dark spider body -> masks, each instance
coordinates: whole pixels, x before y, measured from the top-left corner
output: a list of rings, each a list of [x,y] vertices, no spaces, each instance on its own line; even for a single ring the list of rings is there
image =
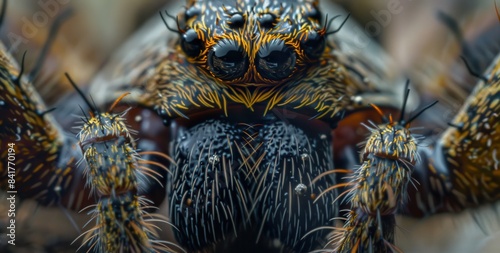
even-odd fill
[[[180,231],[176,232],[177,240],[184,243],[192,250],[233,251],[231,243],[239,235],[262,249],[303,252],[315,249],[325,237],[325,229],[303,239],[307,232],[317,227],[334,225],[328,218],[336,216],[338,209],[331,204],[337,195],[335,190],[315,203],[315,197],[336,181],[333,177],[325,177],[312,183],[313,179],[333,167],[330,127],[325,123],[314,119],[321,113],[333,117],[342,107],[342,76],[331,70],[318,74],[327,61],[320,62],[318,58],[326,46],[326,27],[321,27],[319,11],[313,3],[264,3],[200,2],[191,3],[184,14],[179,17],[180,47],[187,57],[178,59],[180,70],[165,69],[161,79],[156,81],[156,89],[165,96],[157,97],[156,107],[162,117],[170,123],[172,116],[192,117],[197,112],[209,119],[174,121],[185,129],[173,134],[173,157],[176,162],[175,173],[167,185],[171,220]],[[177,72],[194,74],[199,77],[190,80],[177,76]],[[324,98],[313,95],[317,89],[330,89]],[[185,99],[179,95],[184,88],[192,91]],[[216,112],[204,112],[214,107]],[[302,108],[291,111],[292,107]],[[191,126],[192,122],[201,122]]]
[[[188,1],[185,11],[175,18],[163,12],[164,25],[159,17],[125,44],[93,80],[88,91],[97,107],[84,102],[85,95],[72,95],[62,100],[53,115],[47,113],[42,100],[4,49],[0,63],[1,85],[0,101],[2,145],[15,142],[19,151],[17,186],[20,198],[33,198],[43,205],[57,205],[76,211],[95,203],[96,226],[85,236],[84,248],[116,252],[229,252],[306,252],[323,249],[342,252],[396,252],[394,245],[395,213],[425,215],[440,211],[454,211],[498,199],[500,175],[490,168],[497,165],[497,154],[477,147],[483,145],[496,146],[498,122],[498,68],[492,68],[490,79],[479,86],[451,127],[437,144],[419,148],[404,119],[373,126],[358,168],[348,183],[339,180],[355,161],[342,154],[359,140],[331,134],[340,122],[343,131],[361,122],[344,117],[358,114],[374,120],[381,117],[366,110],[371,102],[385,108],[414,107],[416,97],[402,98],[398,85],[404,82],[400,75],[392,75],[393,68],[386,56],[372,44],[360,44],[360,38],[345,28],[354,28],[343,13],[333,24],[321,13],[318,1]],[[147,221],[154,219],[152,208],[163,202],[167,205],[166,215],[179,247],[168,247],[156,238],[155,228]],[[77,112],[77,105],[83,106],[85,115],[78,138],[63,133],[76,122],[67,118],[68,114]],[[343,196],[347,196],[348,217],[344,229],[334,229]],[[489,182],[487,187],[468,188],[468,180]],[[418,194],[408,188],[412,176],[419,181]],[[1,167],[2,190],[8,180],[7,168]],[[460,165],[462,157],[473,157]],[[335,14],[337,10],[327,9],[325,13]],[[471,156],[458,152],[474,152]],[[117,122],[120,126],[107,128]]]
[[[149,108],[154,108],[165,125],[171,129],[167,135],[172,142],[167,147],[168,139],[156,144],[161,151],[171,155],[175,162],[169,169],[173,172],[166,184],[170,220],[177,229],[173,231],[178,241],[189,249],[197,251],[231,251],[243,239],[258,248],[271,250],[305,252],[324,246],[327,230],[320,230],[306,236],[309,231],[319,227],[330,227],[334,225],[332,218],[338,216],[338,205],[333,203],[338,194],[336,189],[316,199],[328,186],[337,184],[334,175],[316,178],[334,168],[331,130],[345,114],[346,109],[363,106],[352,99],[363,90],[384,93],[369,87],[377,85],[359,76],[361,66],[349,65],[349,71],[343,61],[353,61],[358,64],[371,65],[353,56],[337,54],[338,46],[328,35],[336,32],[324,18],[316,1],[255,2],[191,1],[186,8],[176,19],[178,37],[163,37],[145,56],[152,63],[139,70],[136,65],[120,60],[114,64],[120,68],[136,67],[131,76],[133,82],[118,82],[111,76],[100,76],[93,84],[90,93],[104,80],[117,83],[105,91],[109,94],[118,94],[126,90],[134,92],[123,99]],[[110,103],[110,95],[93,97],[99,104]],[[379,80],[384,74],[381,70],[372,80]],[[166,40],[169,46],[162,51],[158,50]],[[390,93],[383,94],[387,102]],[[258,249],[248,248],[250,253]],[[142,40],[149,45],[154,42]]]

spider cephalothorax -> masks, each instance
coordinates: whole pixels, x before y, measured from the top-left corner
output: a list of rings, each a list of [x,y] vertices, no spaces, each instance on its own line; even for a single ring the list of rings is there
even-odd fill
[[[150,95],[161,115],[167,119],[183,117],[204,109],[220,109],[228,116],[228,107],[232,105],[242,106],[254,111],[260,111],[264,115],[274,108],[295,108],[303,114],[316,118],[332,118],[348,104],[350,96],[346,87],[352,84],[346,72],[346,68],[331,51],[335,47],[333,41],[327,42],[327,36],[338,31],[328,31],[329,22],[321,22],[321,15],[317,1],[279,2],[254,1],[256,2],[191,1],[186,10],[177,19],[177,32],[180,37],[174,46],[178,51],[171,54],[167,65],[160,63],[157,69],[157,78],[148,84],[148,89],[152,91]]]

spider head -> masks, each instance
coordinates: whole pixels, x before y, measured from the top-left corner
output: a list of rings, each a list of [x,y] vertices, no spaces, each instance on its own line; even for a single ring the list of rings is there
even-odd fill
[[[305,1],[300,3],[256,1],[251,4],[240,1],[235,2],[231,1],[191,1],[185,12],[178,17],[180,40],[180,47],[190,62],[220,82],[227,84],[254,85],[274,85],[283,83],[304,72],[320,60],[326,51],[326,28],[321,23],[321,15],[317,1]]]

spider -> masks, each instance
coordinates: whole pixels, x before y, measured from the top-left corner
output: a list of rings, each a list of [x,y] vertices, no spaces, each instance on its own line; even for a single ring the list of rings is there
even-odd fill
[[[81,91],[67,74],[77,92],[59,102],[54,111],[47,108],[25,74],[24,57],[18,62],[3,48],[0,60],[1,160],[2,189],[12,198],[35,200],[39,205],[92,213],[88,228],[78,237],[82,250],[103,252],[399,252],[394,236],[396,225],[395,215],[399,213],[416,216],[459,211],[498,200],[498,145],[499,79],[498,58],[484,74],[477,74],[481,80],[446,131],[427,146],[422,146],[410,125],[424,123],[424,110],[417,111],[417,115],[404,117],[407,109],[416,110],[416,94],[400,87],[406,79],[396,74],[390,60],[375,44],[359,45],[363,40],[349,32],[354,24],[348,22],[349,15],[339,9],[321,8],[317,1],[189,1],[177,17],[164,12],[123,46],[92,81],[87,90]],[[369,138],[353,132],[361,123],[371,121]],[[355,145],[366,138],[360,160],[352,156]],[[160,236],[160,229],[171,233],[170,239]],[[68,115],[80,112],[79,117],[72,119]],[[385,116],[389,111],[401,117]],[[328,18],[321,13],[339,14]],[[69,131],[77,125],[78,134]]]

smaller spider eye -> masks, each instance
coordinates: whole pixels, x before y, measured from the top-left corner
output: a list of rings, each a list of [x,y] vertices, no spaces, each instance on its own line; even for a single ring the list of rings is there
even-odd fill
[[[243,49],[236,41],[227,39],[223,39],[216,44],[210,51],[208,58],[208,62],[211,72],[216,76],[221,79],[225,80],[229,80],[237,78],[242,76],[247,70],[249,62],[248,58],[246,54]]]
[[[283,40],[278,39],[274,39],[267,43],[260,49],[256,58],[256,64],[257,70],[262,77],[273,80],[279,80],[288,77],[292,73],[295,66],[296,60],[296,56],[293,50],[286,46]]]
[[[318,23],[321,23],[322,21],[322,17],[321,12],[316,8],[311,9],[308,13],[307,11],[306,16],[310,18],[318,21]]]
[[[318,59],[323,53],[325,49],[326,45],[325,37],[319,34],[315,31],[311,31],[304,40],[301,41],[301,46],[308,58],[313,59]]]
[[[191,6],[190,8],[186,10],[185,15],[185,21],[186,21],[192,18],[200,15],[201,11],[198,7],[194,6]]]
[[[272,28],[275,24],[277,18],[274,14],[270,13],[265,13],[261,15],[258,20],[261,26],[265,28]]]
[[[195,57],[199,55],[204,48],[204,44],[202,40],[198,38],[198,35],[194,29],[189,29],[182,35],[181,42],[181,47],[187,56],[191,57]]]
[[[228,24],[233,28],[239,28],[244,26],[245,20],[244,16],[240,13],[236,13],[232,15],[228,21]]]

